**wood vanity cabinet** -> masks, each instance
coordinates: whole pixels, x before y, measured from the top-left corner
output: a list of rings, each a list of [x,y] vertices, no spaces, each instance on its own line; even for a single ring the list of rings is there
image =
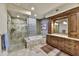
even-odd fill
[[[46,40],[47,38],[46,42],[51,45],[53,44],[49,41],[52,41],[50,37],[51,36],[46,36]]]
[[[68,15],[68,27],[69,37],[78,37],[76,36],[77,30],[77,14],[76,13]]]
[[[68,36],[70,37],[79,38],[79,12],[71,14],[68,15]]]
[[[79,11],[77,14],[77,38],[79,38]]]
[[[51,41],[51,42],[55,43],[53,44],[54,45],[54,47],[58,47],[58,41],[56,40],[58,38],[54,36],[52,38],[53,38],[53,41]],[[55,45],[54,44],[55,44]]]
[[[64,51],[67,53],[71,55],[75,55],[75,47],[76,43],[75,45],[76,42],[72,40],[68,39],[65,39],[64,44],[64,49],[65,47]],[[63,39],[64,39],[64,38],[63,37]]]
[[[78,56],[79,56],[79,42],[77,40],[76,43],[75,49],[74,52],[75,50],[75,55]]]
[[[57,40],[57,48],[61,50],[62,49],[64,49],[64,45],[62,44],[64,44],[64,40],[61,39],[63,38],[58,37],[56,38],[60,40]],[[60,45],[61,45],[61,46],[60,47]]]
[[[57,48],[62,51],[70,55],[78,56],[77,55],[79,56],[79,41],[74,40],[67,38],[60,37],[51,35],[47,35],[47,39],[46,40],[47,44],[51,45],[53,47]]]
[[[79,7],[78,7],[71,9],[62,13],[49,17],[51,21],[49,21],[49,24],[51,24],[47,26],[49,27],[48,30],[49,36],[48,34],[46,40],[47,44],[48,44],[61,50],[71,55],[74,55],[79,56],[79,40],[78,41],[79,38]],[[54,23],[55,21],[63,18],[64,20],[64,17],[68,18],[68,37],[65,38],[61,36],[49,35],[53,33],[54,33],[54,24],[52,28],[52,24],[51,26],[53,20]],[[77,37],[78,39],[76,39]],[[51,29],[52,29],[52,30],[51,31]],[[73,38],[73,39],[72,40],[72,38]]]
[[[46,42],[52,46],[57,47],[57,40],[55,40],[55,37],[52,37],[52,36],[47,36],[47,38],[48,40]],[[52,38],[54,39],[52,40]],[[50,42],[50,41],[52,41]],[[51,43],[51,42],[53,42]]]

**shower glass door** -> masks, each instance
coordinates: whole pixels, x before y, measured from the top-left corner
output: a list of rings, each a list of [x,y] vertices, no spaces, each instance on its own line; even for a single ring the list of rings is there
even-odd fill
[[[27,20],[24,19],[12,18],[9,16],[8,17],[8,27],[9,41],[10,45],[9,50],[9,52],[17,51],[25,48],[25,43],[24,38],[27,37]]]

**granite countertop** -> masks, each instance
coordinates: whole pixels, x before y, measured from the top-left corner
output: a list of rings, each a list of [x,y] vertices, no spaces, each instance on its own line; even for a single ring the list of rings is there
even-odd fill
[[[70,37],[67,36],[69,35],[61,34],[48,34],[48,35],[60,37],[69,39],[79,41],[79,39]]]

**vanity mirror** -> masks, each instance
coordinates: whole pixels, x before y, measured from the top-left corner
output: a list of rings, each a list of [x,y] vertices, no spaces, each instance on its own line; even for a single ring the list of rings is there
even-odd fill
[[[63,18],[65,19],[59,19],[54,22],[54,33],[61,34],[68,34],[68,18]]]
[[[79,38],[79,7],[77,7],[66,11],[53,16],[49,17],[49,22],[48,29],[49,27],[48,32],[50,34],[55,34],[53,33],[62,34],[67,34],[69,36],[67,37]]]

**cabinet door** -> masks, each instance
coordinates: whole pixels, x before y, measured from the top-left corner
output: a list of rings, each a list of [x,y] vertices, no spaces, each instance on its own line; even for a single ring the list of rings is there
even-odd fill
[[[52,41],[51,36],[47,35],[46,39],[46,43],[50,45],[51,45],[51,39]]]
[[[63,50],[64,50],[64,39],[60,37],[58,37],[57,46],[58,44],[58,49]]]
[[[77,37],[78,39],[79,37],[79,11],[77,14],[77,34],[78,32]]]
[[[79,42],[76,42],[75,51],[75,55],[78,56],[79,56]]]
[[[64,47],[65,47],[64,51],[71,55],[74,55],[75,52],[74,51],[75,42],[74,41],[69,39],[65,39],[64,43]]]
[[[70,49],[69,45],[69,41],[66,39],[65,38],[64,45],[64,51],[67,53],[69,53]]]
[[[76,37],[76,34],[73,34],[77,32],[77,14],[72,14],[68,16],[68,26],[69,36],[72,37]]]
[[[55,47],[59,46],[57,44],[57,39],[58,41],[57,37],[53,36],[52,35],[52,39],[51,44]]]
[[[76,45],[74,40],[69,40],[69,43],[68,43],[70,51],[68,52],[72,55],[75,55],[75,47]]]

